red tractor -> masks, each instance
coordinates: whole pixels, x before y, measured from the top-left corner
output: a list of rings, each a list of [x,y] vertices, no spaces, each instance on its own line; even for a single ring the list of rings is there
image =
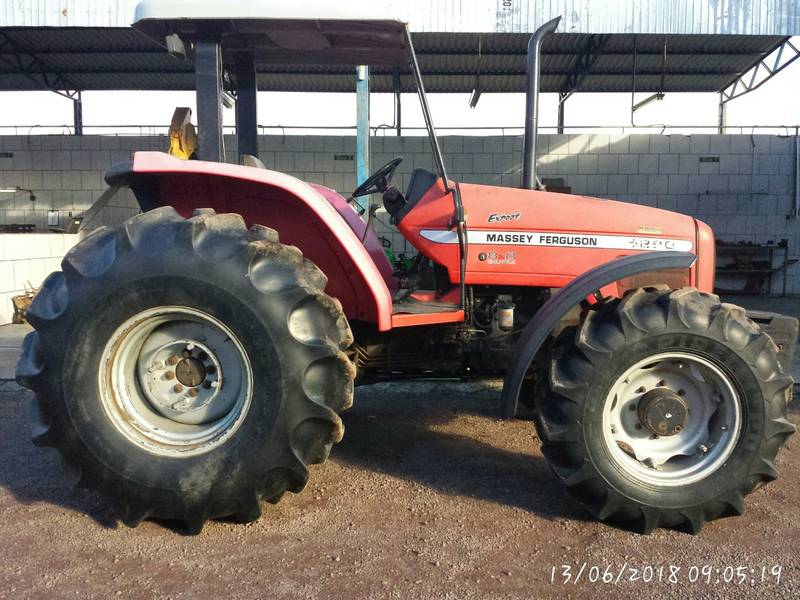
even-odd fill
[[[338,413],[350,406],[358,383],[413,377],[505,376],[502,398],[505,417],[515,415],[518,401],[531,409],[544,454],[556,477],[596,518],[646,533],[661,525],[698,532],[706,521],[744,510],[743,496],[776,477],[775,454],[795,429],[786,416],[793,382],[784,368],[794,351],[794,341],[782,348],[739,307],[721,303],[713,293],[715,246],[710,227],[692,217],[648,207],[533,189],[538,47],[554,22],[532,36],[523,189],[461,184],[447,178],[408,29],[399,21],[318,14],[311,17],[291,13],[283,4],[262,2],[237,15],[203,2],[193,2],[191,19],[167,1],[140,4],[135,27],[163,43],[173,54],[193,56],[197,89],[200,160],[182,160],[157,152],[136,152],[129,163],[113,166],[105,177],[112,188],[129,186],[143,211],[116,228],[98,228],[72,249],[43,285],[27,315],[35,330],[26,339],[16,378],[35,392],[33,442],[56,447],[83,483],[107,496],[130,527],[149,517],[176,520],[195,533],[208,518],[258,519],[262,500],[277,502],[286,490],[300,492],[308,480],[308,464],[323,462],[344,431]],[[402,65],[414,76],[437,170],[415,169],[404,193],[391,184],[402,156],[381,167],[345,199],[333,190],[264,168],[252,157],[243,165],[223,164],[220,103],[225,72],[232,74],[238,88],[240,150],[255,146],[255,63]],[[353,199],[378,193],[398,230],[419,253],[410,265],[391,266],[376,235],[355,208]],[[797,321],[773,315],[771,327],[797,331]]]

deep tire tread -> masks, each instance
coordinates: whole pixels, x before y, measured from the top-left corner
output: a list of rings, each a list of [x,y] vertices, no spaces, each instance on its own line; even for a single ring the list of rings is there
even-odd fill
[[[333,444],[341,440],[344,427],[337,413],[352,405],[354,368],[344,351],[352,344],[353,337],[339,301],[324,294],[327,277],[295,247],[281,244],[276,230],[258,225],[247,228],[240,215],[218,214],[213,209],[197,209],[185,220],[171,207],[162,207],[133,217],[116,229],[104,227],[96,230],[68,252],[62,262],[62,271],[50,274],[29,310],[30,322],[37,329],[26,337],[23,354],[17,368],[17,382],[37,393],[31,421],[34,444],[57,447],[65,462],[80,469],[78,440],[51,390],[58,390],[59,364],[47,364],[47,346],[54,348],[65,345],[63,337],[69,326],[62,317],[72,308],[69,303],[70,288],[83,286],[86,281],[101,278],[113,268],[118,258],[132,252],[145,261],[156,260],[175,245],[207,262],[241,270],[245,275],[252,274],[254,266],[276,264],[281,271],[280,285],[263,290],[251,276],[249,281],[259,293],[290,299],[288,307],[304,302],[314,305],[316,313],[328,315],[333,326],[326,330],[324,344],[292,338],[308,365],[323,360],[323,367],[334,370],[341,389],[325,389],[325,394],[312,398],[300,390],[302,408],[293,410],[295,422],[289,429],[291,448],[287,448],[285,464],[260,475],[258,480],[242,482],[240,496],[232,498],[216,498],[213,487],[201,503],[184,504],[182,511],[151,504],[150,495],[142,487],[95,474],[80,473],[87,486],[100,492],[120,507],[120,517],[126,525],[135,526],[147,518],[178,520],[188,533],[199,533],[208,518],[230,517],[240,521],[253,521],[261,515],[260,499],[276,503],[286,490],[300,492],[308,480],[308,463],[325,461]]]
[[[793,379],[782,372],[777,357],[777,348],[769,336],[747,318],[744,309],[720,302],[717,296],[689,288],[674,290],[645,288],[631,291],[619,300],[602,303],[586,311],[580,325],[562,332],[551,349],[552,360],[549,368],[550,394],[537,398],[535,425],[542,444],[542,451],[556,476],[562,481],[570,494],[581,502],[599,519],[639,532],[648,533],[661,526],[678,528],[698,534],[706,522],[727,514],[743,514],[744,496],[778,476],[774,458],[780,447],[797,430],[786,414]],[[608,486],[589,459],[583,440],[582,410],[588,401],[588,391],[597,375],[594,364],[599,359],[608,361],[608,354],[654,335],[680,332],[698,332],[722,342],[735,352],[750,366],[765,399],[764,434],[761,443],[752,445],[758,456],[750,463],[749,476],[715,500],[704,505],[674,509],[660,508],[640,503]]]

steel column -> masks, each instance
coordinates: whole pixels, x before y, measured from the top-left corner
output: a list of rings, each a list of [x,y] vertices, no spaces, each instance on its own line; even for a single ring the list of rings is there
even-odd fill
[[[725,134],[726,118],[727,116],[726,103],[722,92],[719,92],[718,117],[718,134]]]
[[[557,134],[564,134],[565,108],[565,103],[568,97],[569,96],[563,97],[559,95],[558,107],[557,122]]]
[[[402,134],[402,117],[401,94],[402,89],[401,84],[399,69],[395,68],[393,72],[393,83],[395,98],[396,134],[399,138]]]
[[[83,126],[82,103],[82,96],[80,91],[77,91],[74,97],[72,98],[73,106],[74,135],[80,136],[83,135]]]
[[[198,159],[217,162],[224,162],[224,144],[222,124],[222,67],[221,50],[218,41],[208,40],[198,40],[195,45],[195,77],[198,131]]]
[[[370,122],[369,73],[369,67],[364,65],[356,67],[357,122],[356,153],[356,182],[359,186],[370,174],[369,126]],[[363,208],[366,204],[366,200],[360,198],[356,200]]]
[[[237,91],[235,110],[238,151],[238,160],[241,164],[243,155],[258,157],[257,95],[257,79],[255,63],[251,53],[236,53],[234,61]]]

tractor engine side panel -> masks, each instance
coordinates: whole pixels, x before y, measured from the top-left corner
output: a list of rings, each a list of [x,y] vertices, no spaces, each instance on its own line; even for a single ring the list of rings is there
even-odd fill
[[[620,282],[619,289],[660,282],[676,287],[691,285],[710,292],[713,285],[713,257],[713,237],[690,216],[644,206],[588,197],[520,189],[468,184],[459,184],[466,215],[469,246],[465,279],[467,284],[530,286],[549,288],[562,288],[579,275],[599,265],[628,255],[657,250],[675,250],[695,253],[700,257],[704,275],[699,278],[697,265],[686,271],[637,276],[636,281]],[[452,226],[453,200],[438,181],[398,224],[400,230],[423,254],[447,268],[452,283],[459,280],[459,254],[456,231]]]

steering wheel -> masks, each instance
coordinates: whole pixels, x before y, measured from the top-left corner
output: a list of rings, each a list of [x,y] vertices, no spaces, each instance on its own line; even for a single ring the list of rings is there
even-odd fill
[[[403,159],[403,156],[396,156],[371,175],[354,190],[351,196],[353,198],[359,197],[376,193],[381,193],[387,190],[393,178],[394,172]]]

